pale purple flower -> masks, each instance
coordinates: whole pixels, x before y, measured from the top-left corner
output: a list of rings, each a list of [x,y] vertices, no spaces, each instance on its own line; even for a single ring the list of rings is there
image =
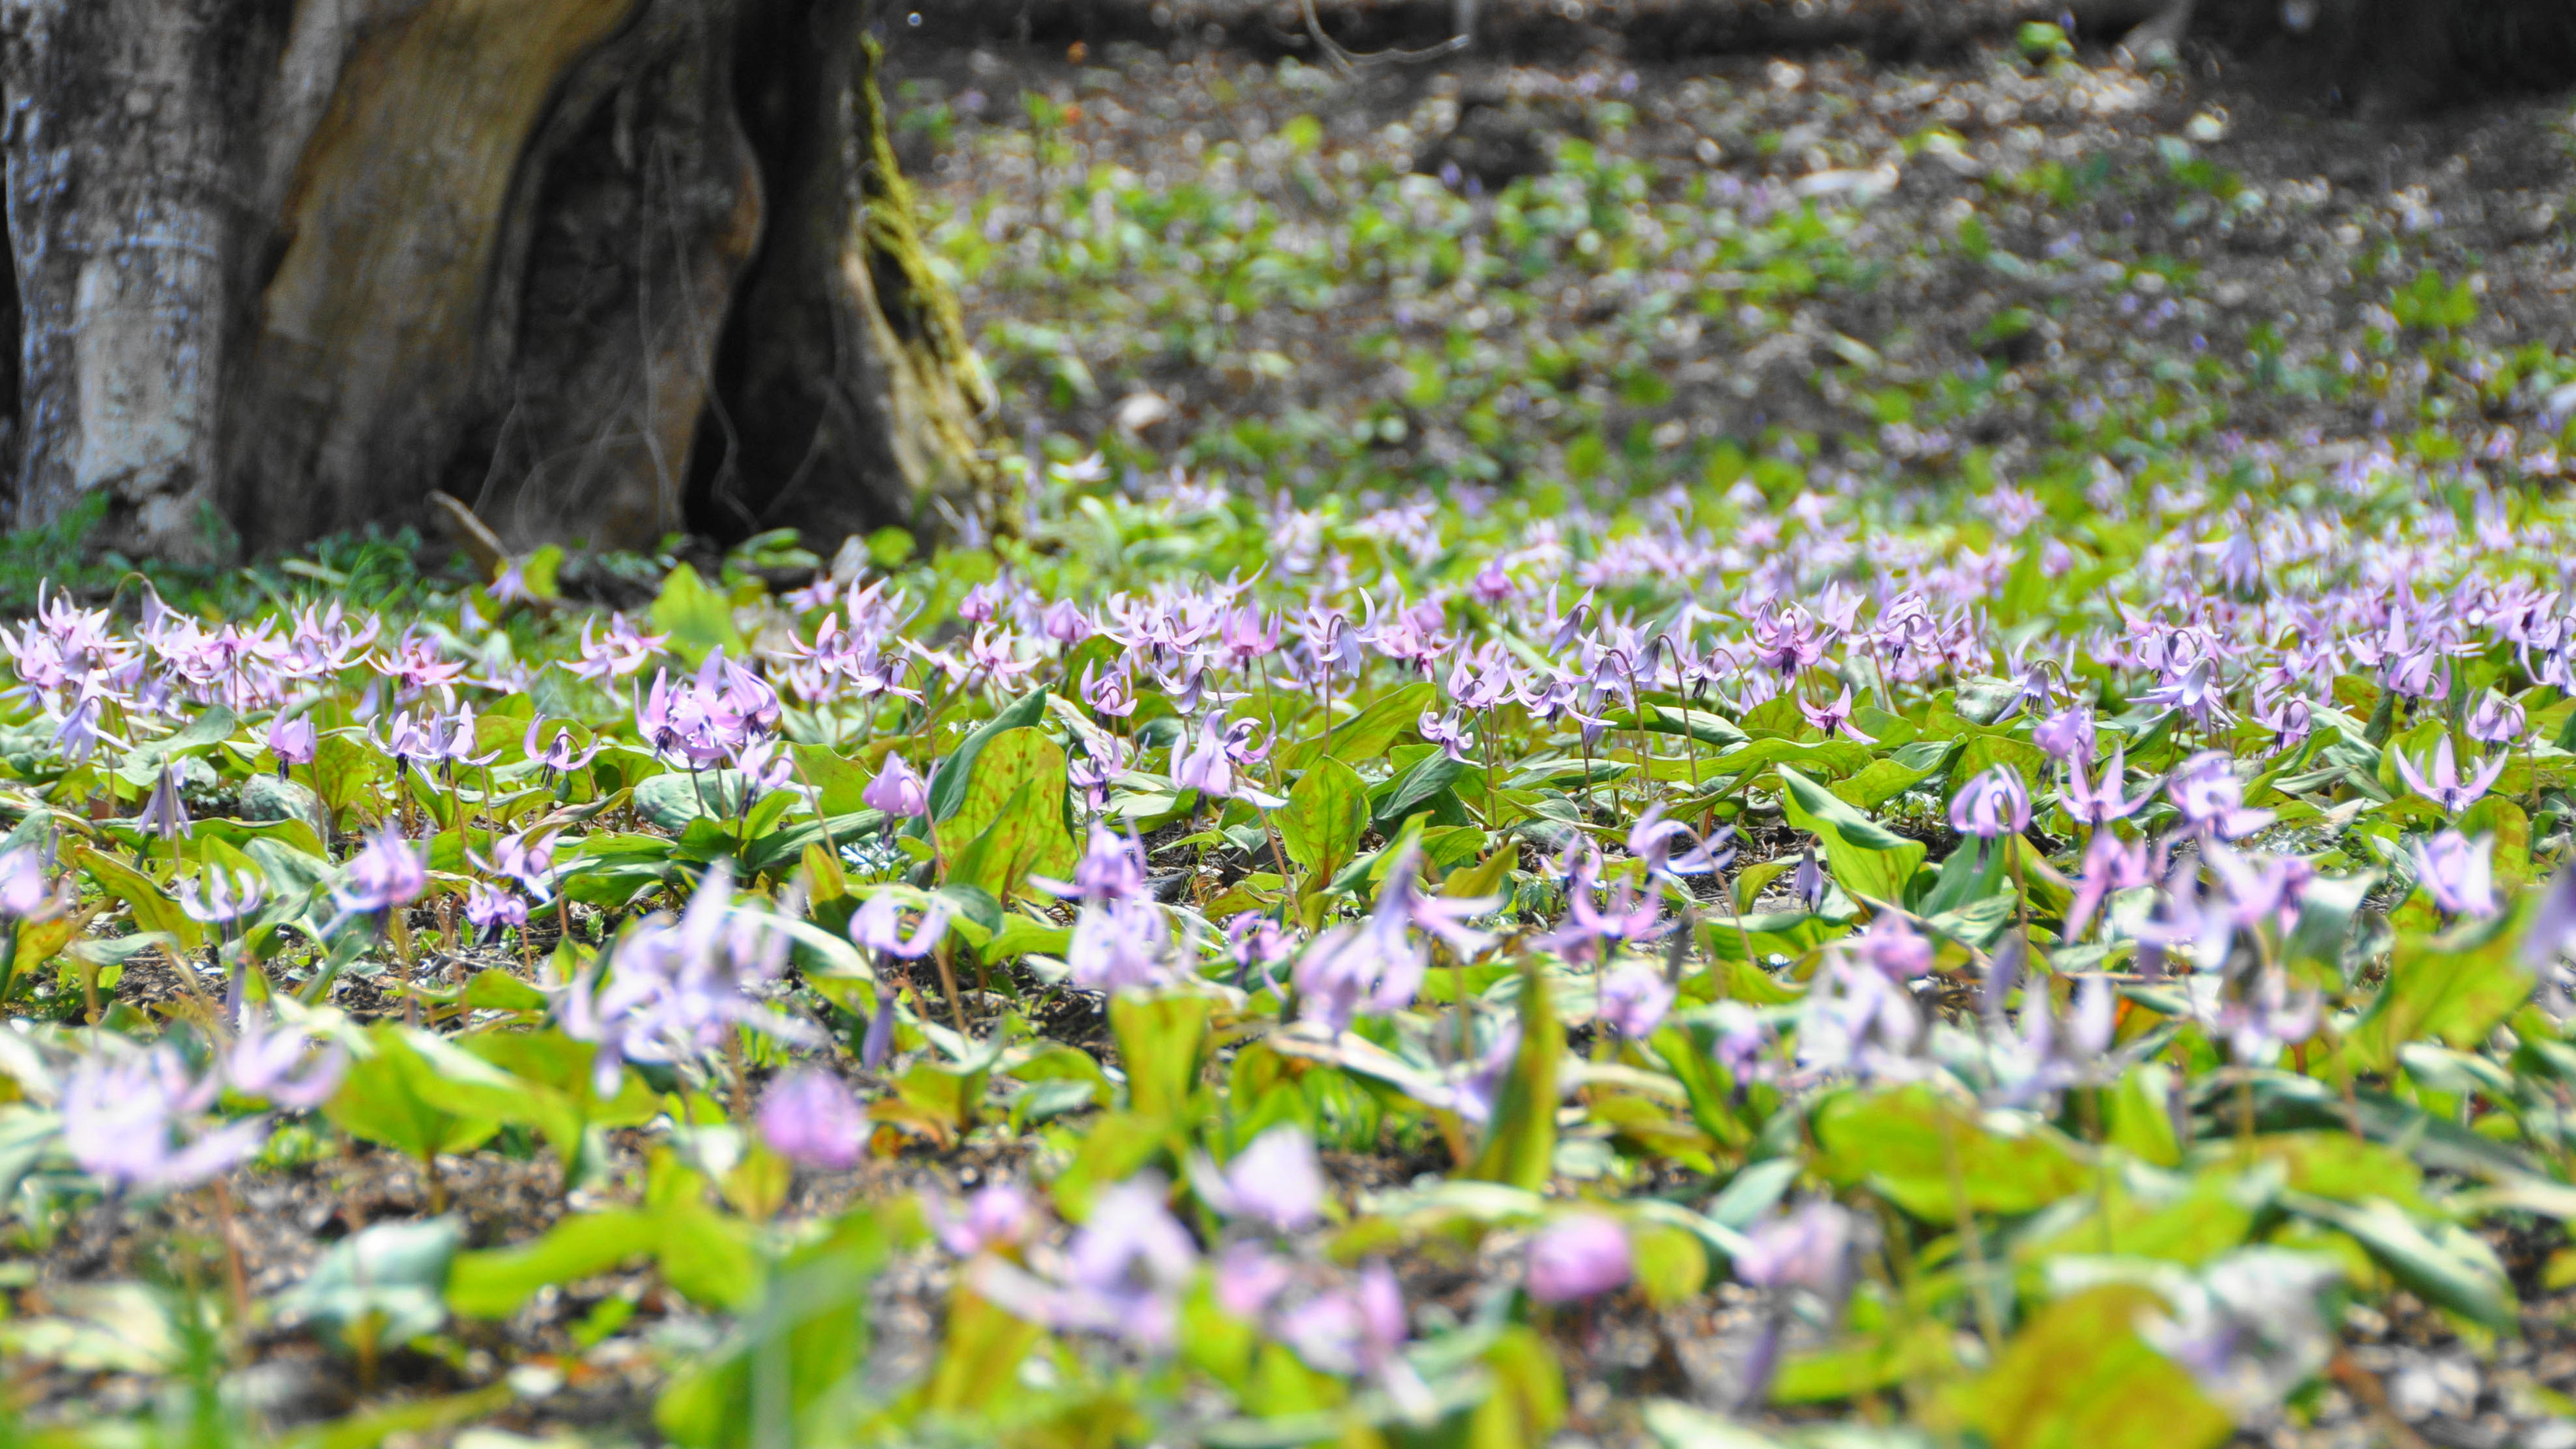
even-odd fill
[[[560,776],[589,762],[603,749],[605,742],[595,737],[589,746],[576,748],[572,726],[559,723],[550,737],[541,740],[542,721],[532,719],[522,741],[525,756],[539,765],[544,779],[550,783]]]
[[[763,1139],[772,1150],[799,1166],[836,1171],[849,1169],[859,1162],[870,1128],[866,1117],[841,1079],[826,1069],[809,1067],[794,1072],[770,1087],[760,1106],[756,1120]]]
[[[1017,1186],[996,1182],[977,1191],[960,1208],[940,1195],[924,1199],[925,1215],[935,1235],[951,1252],[963,1257],[1024,1243],[1036,1225],[1036,1209]]]
[[[465,911],[468,920],[486,939],[500,927],[524,928],[528,920],[527,903],[515,895],[478,881],[469,886]]]
[[[1109,993],[1168,984],[1176,975],[1169,928],[1160,907],[1150,899],[1117,898],[1085,903],[1078,911],[1065,956],[1075,987]]]
[[[1255,721],[1245,720],[1227,724],[1219,713],[1213,711],[1204,717],[1195,743],[1175,743],[1172,777],[1178,788],[1197,791],[1213,799],[1243,798],[1263,809],[1275,809],[1285,804],[1284,798],[1265,793],[1239,777],[1240,768],[1266,758],[1270,745],[1253,746],[1259,727]]]
[[[1179,1323],[1179,1300],[1198,1263],[1196,1244],[1163,1204],[1167,1186],[1151,1172],[1099,1194],[1088,1220],[1076,1234],[1059,1271],[1043,1279],[995,1256],[982,1256],[971,1266],[969,1281],[979,1294],[1015,1315],[1059,1329],[1117,1336],[1155,1352],[1171,1348]]]
[[[1320,1221],[1325,1188],[1313,1142],[1303,1128],[1285,1124],[1265,1131],[1221,1170],[1203,1153],[1192,1154],[1188,1169],[1193,1190],[1203,1203],[1227,1218],[1256,1223],[1278,1233],[1293,1233]]]
[[[2259,971],[2238,996],[2195,1002],[2195,1014],[2209,1031],[2228,1041],[2232,1061],[2242,1065],[2269,1065],[2284,1046],[2308,1040],[2321,1025],[2322,999],[2314,987],[2293,987],[2286,972],[2276,966]]]
[[[1143,899],[1149,894],[1146,855],[1140,843],[1131,835],[1116,831],[1096,820],[1089,827],[1085,852],[1077,863],[1072,882],[1065,882],[1032,875],[1031,885],[1061,897],[1076,898],[1087,904]]]
[[[1453,709],[1444,715],[1432,710],[1423,711],[1417,722],[1418,729],[1426,742],[1439,746],[1451,761],[1468,762],[1471,758],[1471,740],[1462,723],[1458,711]]]
[[[1732,1266],[1738,1280],[1758,1288],[1805,1290],[1837,1303],[1847,1280],[1854,1230],[1850,1212],[1821,1197],[1788,1212],[1773,1214],[1745,1231],[1745,1245],[1735,1253]]]
[[[60,1102],[64,1147],[79,1167],[116,1187],[153,1191],[190,1187],[227,1172],[257,1154],[265,1140],[267,1124],[263,1117],[212,1127],[201,1119],[220,1093],[221,1080],[213,1074],[193,1079],[175,1051],[165,1046],[142,1055],[116,1059],[93,1055],[81,1059],[63,1085]]]
[[[857,944],[900,959],[911,960],[927,955],[944,936],[955,909],[946,897],[933,894],[919,901],[889,890],[872,895],[858,909],[850,923],[850,936]],[[921,911],[908,935],[904,929],[904,912],[908,907]]]
[[[265,1099],[277,1107],[306,1111],[321,1106],[336,1090],[347,1063],[347,1049],[335,1039],[318,1056],[312,1051],[317,1041],[307,1028],[283,1026],[266,1011],[245,1011],[235,1043],[223,1058],[223,1075],[232,1090],[246,1097]]]
[[[2272,751],[2276,753],[2296,747],[2306,739],[2313,726],[2313,707],[2305,698],[2286,695],[2272,700],[2258,699],[2254,714],[2257,722],[2274,733]]]
[[[2207,832],[2222,840],[2240,839],[2266,826],[2275,818],[2273,812],[2245,807],[2243,800],[2243,785],[2236,773],[2233,759],[2223,751],[2209,750],[2197,753],[2183,763],[2167,781],[2167,793],[2190,829]]]
[[[660,912],[632,925],[606,955],[607,981],[600,985],[601,963],[587,966],[563,994],[556,1007],[568,1037],[598,1044],[594,1085],[603,1096],[615,1093],[624,1061],[680,1063],[716,1049],[737,1027],[748,1027],[792,1044],[817,1040],[821,1034],[805,1022],[783,1015],[751,994],[773,980],[784,959],[784,935],[763,925],[760,911],[733,903],[730,860],[720,859],[706,872],[678,920]]]
[[[406,905],[418,898],[427,887],[427,866],[417,846],[389,826],[372,837],[347,866],[340,881],[333,889],[334,896],[345,913],[366,914]]]
[[[1605,977],[1600,987],[1599,1018],[1626,1039],[1639,1042],[1650,1036],[1666,1015],[1677,993],[1656,969],[1646,963],[1633,960]]]
[[[2071,769],[2069,781],[2061,793],[2061,803],[2071,817],[2079,823],[2097,827],[2129,817],[2152,799],[2151,791],[2134,798],[2124,798],[2125,758],[2124,747],[2115,747],[2110,759],[2103,764],[2098,784],[2088,785],[2080,766]]]
[[[1597,854],[1587,850],[1576,859],[1566,890],[1567,913],[1556,929],[1539,941],[1576,959],[1603,959],[1618,943],[1650,941],[1660,934],[1658,901],[1653,895],[1639,892],[1633,880],[1623,879],[1605,896],[1599,891],[1595,876]]]
[[[622,613],[612,614],[605,636],[594,641],[591,621],[584,620],[579,651],[580,662],[569,667],[576,676],[602,683],[638,673],[668,641],[668,635],[646,634]]]
[[[1132,715],[1137,705],[1132,683],[1124,667],[1114,666],[1104,673],[1096,673],[1097,664],[1086,664],[1079,688],[1082,698],[1102,718],[1126,718]]]
[[[1237,985],[1251,991],[1256,978],[1263,986],[1275,985],[1270,968],[1289,957],[1292,949],[1279,923],[1259,911],[1245,910],[1235,914],[1225,924],[1227,954],[1237,965]]]
[[[1615,1219],[1588,1211],[1561,1218],[1540,1231],[1528,1245],[1525,1282],[1531,1297],[1544,1304],[1563,1304],[1591,1298],[1625,1286],[1634,1278],[1633,1255],[1624,1229]]]
[[[2172,1316],[2148,1313],[2135,1326],[2140,1337],[2192,1374],[2204,1392],[2242,1422],[2261,1423],[2278,1414],[2286,1397],[2316,1378],[2335,1352],[2335,1332],[2320,1303],[2347,1271],[2327,1255],[2264,1247],[2230,1253],[2171,1292]]]
[[[1067,648],[1085,641],[1096,632],[1092,622],[1072,600],[1060,599],[1049,605],[1040,615],[1039,632],[1045,637]]]
[[[318,741],[316,729],[311,720],[300,717],[289,718],[282,715],[272,720],[266,733],[266,742],[277,763],[278,774],[283,779],[291,765],[310,764],[316,756]]]
[[[926,782],[899,754],[890,752],[885,758],[878,773],[862,793],[862,803],[897,819],[924,816],[928,810],[928,792]]]
[[[1861,731],[1851,723],[1854,699],[1847,684],[1836,700],[1824,705],[1813,705],[1801,696],[1797,702],[1800,711],[1811,725],[1830,738],[1843,738],[1862,743],[1873,743],[1875,738]]]
[[[554,872],[554,851],[560,833],[549,833],[532,837],[530,832],[522,831],[494,840],[492,858],[487,861],[479,853],[469,852],[469,857],[478,868],[490,874],[515,880],[526,888],[541,902],[551,899],[548,887]]]
[[[2394,751],[2394,767],[2401,778],[2412,792],[2434,803],[2447,814],[2455,816],[2487,792],[2504,770],[2508,757],[2502,750],[2491,757],[2485,765],[2464,778],[2459,770],[2451,740],[2446,733],[2438,741],[2428,763],[2429,775],[2400,751]]]
[[[49,913],[55,902],[54,887],[47,877],[43,857],[36,849],[21,846],[0,854],[0,918],[31,920]]]
[[[2094,758],[2096,740],[2094,712],[2088,707],[2079,705],[2067,708],[2037,723],[2033,729],[2033,741],[2054,759],[2068,763],[2071,768],[2079,770]]]
[[[1251,1320],[1260,1316],[1295,1280],[1295,1264],[1252,1241],[1240,1239],[1227,1247],[1214,1264],[1211,1287],[1216,1300],[1227,1313],[1239,1319]]]
[[[2029,828],[2032,809],[2028,793],[2018,773],[2007,765],[1998,765],[1971,779],[1950,804],[1949,818],[1955,832],[1988,841],[2010,834],[2016,836]]]
[[[1625,842],[1629,854],[1644,863],[1648,876],[1677,884],[1682,876],[1704,874],[1723,868],[1733,860],[1732,827],[1722,827],[1703,841],[1682,822],[1664,817],[1662,801],[1652,803],[1630,830]],[[1685,842],[1688,848],[1676,851]]]
[[[2426,840],[2418,840],[2412,848],[2419,882],[2438,909],[2448,916],[2493,916],[2499,908],[2493,887],[2491,859],[2492,839],[2484,836],[2472,841],[2454,830],[2444,830]]]
[[[1365,1375],[1378,1383],[1402,1414],[1417,1424],[1427,1422],[1438,1412],[1437,1400],[1401,1352],[1408,1331],[1401,1290],[1391,1269],[1381,1260],[1372,1260],[1361,1272],[1354,1291],[1322,1294],[1280,1315],[1278,1333],[1309,1365],[1327,1372]]]
[[[2149,885],[2153,879],[2144,842],[2124,842],[2111,829],[2098,830],[2087,847],[2076,889],[2064,922],[2064,938],[2071,941],[2079,937],[2101,903],[2111,892]]]
[[[209,864],[199,878],[177,882],[176,894],[183,913],[202,924],[226,925],[256,910],[264,897],[265,887],[258,874]]]
[[[135,823],[139,829],[168,841],[192,833],[192,821],[181,798],[175,772],[165,763],[159,770],[155,786]]]
[[[1906,989],[1873,966],[1845,960],[1839,953],[1828,956],[1800,1010],[1795,1056],[1801,1072],[1810,1075],[1850,1073],[1863,1078],[1883,1077],[1900,1078],[1910,1073],[1909,1055],[1924,1029],[1920,1011]]]
[[[2520,738],[2526,728],[2526,712],[2522,703],[2490,689],[2484,693],[2465,723],[2465,730],[2470,738],[2489,745],[2509,745]]]
[[[2158,704],[2179,711],[2199,729],[2208,730],[2225,723],[2233,717],[2224,704],[2224,687],[2216,679],[2213,663],[2205,657],[2177,675],[2170,676],[2166,683],[2140,692],[2134,697],[2136,702]]]
[[[1892,981],[1909,981],[1931,971],[1935,952],[1931,941],[1917,931],[1905,917],[1893,910],[1881,910],[1849,944],[1854,953]]]

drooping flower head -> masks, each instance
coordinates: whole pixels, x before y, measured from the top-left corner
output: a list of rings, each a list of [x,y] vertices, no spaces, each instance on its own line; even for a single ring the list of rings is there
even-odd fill
[[[347,866],[333,893],[343,911],[354,914],[372,913],[407,905],[418,898],[427,887],[427,865],[418,847],[390,826],[373,836]]]
[[[1625,1230],[1614,1218],[1586,1211],[1557,1220],[1534,1237],[1528,1249],[1525,1282],[1531,1297],[1544,1304],[1565,1304],[1597,1296],[1627,1285],[1634,1276],[1633,1256]]]
[[[929,807],[927,784],[899,753],[890,752],[885,758],[878,773],[862,793],[863,804],[902,820],[926,815]]]
[[[2030,796],[2018,773],[2007,765],[1998,765],[1971,779],[1951,802],[1949,818],[1955,832],[1988,842],[2006,835],[2018,835],[2030,828],[2031,812]]]
[[[809,1067],[795,1071],[771,1087],[758,1110],[758,1127],[767,1146],[798,1166],[846,1171],[859,1161],[870,1127],[844,1082],[823,1068]]]

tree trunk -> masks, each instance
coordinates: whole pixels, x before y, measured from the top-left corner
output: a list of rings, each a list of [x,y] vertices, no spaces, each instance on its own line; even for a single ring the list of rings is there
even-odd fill
[[[10,268],[0,307],[22,344],[0,375],[0,470],[10,522],[27,528],[103,507],[107,545],[193,562],[293,546],[330,531],[420,520],[434,489],[463,497],[514,547],[548,539],[633,548],[685,528],[731,535],[796,526],[826,547],[849,531],[908,521],[927,496],[974,491],[993,473],[978,444],[992,402],[955,310],[924,263],[875,102],[866,0],[0,0]]]

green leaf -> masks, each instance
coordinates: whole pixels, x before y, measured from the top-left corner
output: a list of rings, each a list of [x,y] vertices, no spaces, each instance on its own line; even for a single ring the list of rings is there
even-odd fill
[[[278,1299],[279,1310],[320,1325],[341,1339],[371,1339],[394,1346],[437,1330],[446,1320],[445,1290],[464,1225],[457,1218],[443,1217],[421,1222],[377,1223],[330,1247],[301,1283]]]
[[[328,821],[336,826],[345,811],[370,799],[374,785],[391,777],[390,761],[374,745],[340,732],[322,736],[317,742],[315,759],[309,768],[314,789],[326,811]]]
[[[811,785],[819,796],[820,812],[825,818],[857,814],[866,808],[862,796],[872,777],[850,760],[821,745],[799,744],[791,746],[791,752],[804,782]]]
[[[1381,830],[1394,826],[1418,810],[1423,809],[1467,771],[1468,765],[1436,750],[1418,762],[1386,786],[1383,800],[1374,808],[1374,820]]]
[[[2135,1284],[2108,1284],[2064,1298],[2043,1310],[2009,1342],[1990,1370],[1941,1394],[1932,1417],[1943,1426],[1973,1430],[1996,1449],[2216,1449],[2235,1429],[2229,1414],[2208,1400],[2188,1372],[2140,1338],[2135,1327],[2142,1316],[2163,1310],[2153,1291]]]
[[[2501,1263],[2482,1240],[2455,1224],[2437,1223],[2428,1231],[2397,1203],[2379,1197],[2357,1205],[2339,1203],[2301,1193],[2284,1193],[2280,1200],[2285,1207],[2349,1234],[2400,1284],[2434,1306],[2445,1309],[2498,1332],[2512,1332],[2519,1321],[2512,1291]]]
[[[469,1150],[489,1139],[503,1123],[504,1113],[472,1110],[500,1106],[506,1086],[476,1093],[476,1084],[446,1079],[418,1048],[422,1035],[390,1024],[370,1032],[371,1053],[351,1063],[334,1095],[324,1106],[324,1114],[343,1131],[421,1159]],[[506,1085],[508,1075],[487,1067],[493,1078]],[[474,1098],[467,1111],[456,1110],[461,1098]]]
[[[1790,824],[1818,836],[1835,881],[1856,898],[1893,903],[1903,901],[1905,888],[1926,856],[1926,846],[1889,831],[1825,789],[1784,765],[1776,770],[1784,786],[1783,805]]]
[[[1651,1307],[1672,1308],[1697,1296],[1706,1284],[1710,1266],[1706,1250],[1697,1236],[1679,1227],[1660,1223],[1630,1224],[1627,1233],[1637,1282]]]
[[[1124,991],[1110,1001],[1111,1027],[1127,1077],[1129,1111],[1139,1117],[1184,1122],[1198,1086],[1208,1047],[1212,999],[1192,993],[1174,992],[1152,995]]]
[[[2143,1063],[2130,1068],[2111,1091],[2108,1108],[2108,1141],[2144,1162],[2167,1168],[2182,1162],[2182,1144],[2178,1137],[2171,1108],[2172,1070],[2158,1063]]]
[[[828,1237],[794,1252],[769,1279],[769,1290],[752,1313],[712,1352],[683,1363],[654,1407],[655,1425],[668,1440],[691,1449],[750,1449],[753,1445],[847,1443],[866,1437],[849,1417],[861,1409],[849,1393],[867,1359],[871,1305],[869,1286],[898,1242],[886,1221],[892,1209],[861,1210],[836,1221]]]
[[[124,771],[148,776],[164,761],[201,754],[230,737],[238,728],[236,717],[225,707],[218,705],[210,708],[187,725],[170,735],[140,745],[127,756]]]
[[[732,659],[741,660],[748,651],[734,623],[731,602],[707,584],[691,565],[682,562],[671,571],[648,613],[653,629],[669,636],[668,648],[693,666],[720,648]]]
[[[1367,788],[1355,771],[1338,759],[1326,758],[1314,764],[1288,792],[1288,804],[1273,815],[1287,856],[1316,880],[1328,880],[1355,857],[1369,823]]]
[[[646,778],[634,787],[633,802],[636,811],[661,829],[678,835],[699,819],[729,821],[739,812],[744,781],[741,773],[730,769],[699,772],[674,771]]]
[[[1559,1101],[1558,1080],[1565,1035],[1545,980],[1534,968],[1524,970],[1519,1013],[1521,1036],[1485,1140],[1467,1176],[1477,1180],[1497,1182],[1531,1191],[1543,1191],[1551,1178],[1556,1141],[1556,1115]]]
[[[115,856],[94,848],[82,847],[76,852],[81,869],[106,895],[131,907],[138,929],[169,935],[192,953],[203,945],[202,927],[182,911],[172,895],[151,878]]]
[[[1848,1091],[1831,1096],[1814,1114],[1813,1132],[1825,1158],[1821,1168],[1837,1183],[1865,1182],[1921,1221],[1954,1222],[1961,1193],[1973,1211],[2007,1214],[2029,1213],[2085,1188],[2095,1176],[2072,1142],[2048,1127],[1987,1115],[1982,1118],[1923,1083],[1881,1092]]]
[[[2346,1041],[2352,1067],[2360,1071],[2387,1072],[2396,1065],[2398,1049],[2409,1042],[2437,1038],[2459,1049],[2474,1049],[2528,999],[2537,981],[2520,950],[2522,928],[2540,898],[2526,894],[2507,914],[2435,937],[2406,933],[2397,937],[2387,981]]]
[[[953,752],[934,769],[927,790],[932,820],[944,823],[957,813],[964,803],[977,757],[991,741],[1013,730],[1034,726],[1043,715],[1046,707],[1047,690],[1039,689],[1011,703],[964,738]]]
[[[1329,731],[1329,748],[1321,732],[1282,748],[1277,758],[1283,770],[1303,769],[1321,755],[1349,763],[1380,759],[1406,732],[1418,732],[1420,714],[1436,705],[1439,691],[1430,681],[1414,681],[1390,691],[1348,720],[1334,724]]]
[[[1022,821],[1033,840],[1050,834],[1062,838],[1064,851],[1074,851],[1066,814],[1069,791],[1067,760],[1061,747],[1034,726],[1006,730],[986,740],[968,769],[965,790],[954,811],[941,817],[943,839],[974,840],[1007,813]],[[1071,870],[1072,860],[1051,852],[1047,868],[1061,874]]]
[[[754,1240],[755,1226],[743,1220],[723,1215],[692,1199],[665,1205],[656,1215],[657,1257],[666,1283],[700,1305],[739,1312],[760,1294],[763,1267]]]

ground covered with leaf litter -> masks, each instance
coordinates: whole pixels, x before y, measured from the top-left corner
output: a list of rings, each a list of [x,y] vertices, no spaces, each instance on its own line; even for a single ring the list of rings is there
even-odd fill
[[[14,626],[1,746],[0,1099],[8,1423],[30,1442],[1294,1444],[2576,1444],[2569,853],[2576,705],[2569,549],[2564,106],[2532,102],[2365,131],[2195,71],[2138,74],[2035,32],[1936,69],[1797,55],[1657,71],[1612,58],[1361,77],[1226,56],[897,50],[890,78],[924,200],[1028,445],[1012,504],[928,549],[890,532],[822,561],[768,537],[721,558],[521,559],[470,581],[366,544],[186,589],[56,594]]]

